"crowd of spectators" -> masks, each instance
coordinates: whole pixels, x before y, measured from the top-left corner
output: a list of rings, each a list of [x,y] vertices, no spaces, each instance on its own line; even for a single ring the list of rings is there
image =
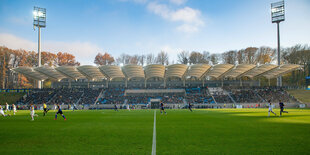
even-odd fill
[[[197,104],[211,104],[216,103],[221,104],[230,103],[234,103],[233,100],[237,103],[260,103],[265,101],[271,100],[271,102],[278,102],[280,98],[284,102],[289,102],[293,101],[291,96],[284,90],[280,88],[257,87],[249,88],[233,88],[227,87],[223,89],[221,88],[213,88],[209,90],[208,88],[201,88],[178,88],[181,89],[185,89],[185,93],[164,93],[148,94],[150,93],[130,94],[125,94],[125,88],[92,89],[87,89],[83,88],[77,89],[48,89],[34,90],[28,93],[27,97],[23,97],[16,103],[25,105],[30,103],[37,104],[47,103],[50,104],[92,104],[96,102],[99,104],[145,104],[149,103],[150,99],[159,99],[165,103],[170,104],[182,104],[186,103]],[[102,96],[98,99],[100,92],[103,92]]]
[[[271,100],[271,102],[278,102],[280,100],[283,102],[291,102],[292,97],[290,97],[290,95],[284,90],[280,88],[278,89],[273,89],[266,87],[268,88],[261,89],[257,89],[258,94],[266,101]]]
[[[79,99],[80,99],[82,94],[83,94],[83,90],[77,89],[57,89],[59,90],[54,90],[57,92],[55,97],[52,98],[51,103],[52,104],[56,103],[57,104],[76,104]]]
[[[34,91],[27,94],[26,97],[22,97],[18,102],[17,100],[17,104],[40,104],[44,102],[45,103],[47,103],[56,93],[55,91],[47,90],[41,90],[39,91]]]
[[[103,89],[84,89],[83,92],[83,94],[80,99],[79,104],[94,104],[96,101],[99,95],[102,90]]]
[[[244,90],[236,89],[232,89],[231,92],[231,97],[236,101],[234,102],[241,103],[258,103],[262,101],[261,98],[259,98],[254,90],[248,89]]]

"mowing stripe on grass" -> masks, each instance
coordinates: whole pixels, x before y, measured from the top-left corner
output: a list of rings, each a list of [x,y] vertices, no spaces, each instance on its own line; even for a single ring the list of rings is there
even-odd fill
[[[156,110],[154,110],[154,119],[153,134],[153,138],[152,147],[152,151],[151,155],[156,155]]]

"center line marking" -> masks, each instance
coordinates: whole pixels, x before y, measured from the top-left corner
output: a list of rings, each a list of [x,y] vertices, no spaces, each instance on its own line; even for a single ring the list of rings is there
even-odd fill
[[[153,138],[152,147],[152,151],[151,155],[156,155],[156,110],[154,110],[154,119],[153,134]]]

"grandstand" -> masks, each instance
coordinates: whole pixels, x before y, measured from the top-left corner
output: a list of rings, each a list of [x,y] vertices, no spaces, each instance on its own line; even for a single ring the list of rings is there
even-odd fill
[[[258,66],[250,64],[230,65],[232,64],[220,64],[213,66],[205,64],[196,64],[192,65],[176,64],[166,66],[157,64],[152,64],[147,66],[131,65],[127,65],[122,67],[113,65],[101,66],[93,66],[89,65],[79,66],[61,66],[56,68],[47,66],[37,67],[20,67],[12,69],[12,70],[35,80],[43,81],[47,79],[53,80],[52,88],[108,88],[112,87],[135,88],[159,88],[196,87],[202,87],[207,86],[211,87],[234,86],[260,86],[260,81],[255,79],[260,77],[264,77],[271,79],[300,68],[300,65],[286,64],[279,66],[268,64],[260,65]],[[249,80],[244,81],[240,79],[246,76]]]
[[[194,107],[201,108],[215,108],[234,107],[238,104],[242,104],[249,107],[264,106],[267,101],[278,102],[279,99],[294,106],[299,103],[294,97],[289,95],[283,88],[261,87],[258,78],[263,76],[270,79],[300,68],[299,65],[284,64],[279,67],[275,65],[268,64],[259,66],[248,64],[233,65],[229,64],[221,64],[213,66],[205,64],[197,64],[188,66],[183,64],[175,64],[167,66],[155,64],[145,66],[133,65],[128,65],[121,67],[113,65],[101,66],[95,66],[87,65],[75,67],[76,66],[62,66],[54,68],[46,66],[38,67],[22,67],[14,68],[13,70],[35,80],[44,80],[49,79],[54,82],[52,84],[52,89],[34,89],[24,97],[17,101],[17,104],[26,105],[30,103],[39,104],[43,102],[50,104],[60,103],[61,104],[71,104],[82,105],[91,108],[96,104],[96,108],[112,108],[111,104],[124,105],[140,105],[140,107],[151,105],[155,102],[162,101],[167,104],[171,108],[180,108],[185,107],[189,103],[194,104]],[[242,77],[248,77],[249,80],[242,81]]]

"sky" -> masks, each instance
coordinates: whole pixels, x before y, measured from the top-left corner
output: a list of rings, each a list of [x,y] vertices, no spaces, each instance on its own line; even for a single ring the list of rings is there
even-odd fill
[[[178,51],[208,51],[212,53],[221,53],[230,50],[237,50],[249,47],[269,46],[273,48],[277,46],[276,24],[271,24],[270,3],[278,1],[276,0],[154,0],[0,0],[0,46],[5,46],[14,49],[23,49],[37,51],[38,31],[33,29],[33,6],[47,8],[47,26],[41,30],[42,50],[56,53],[60,51],[73,54],[82,65],[92,64],[97,53],[107,52],[116,57],[123,53],[132,55],[137,54],[147,54],[152,53],[156,54],[161,51],[167,52],[170,59],[176,61]],[[285,0],[285,21],[280,23],[281,47],[288,47],[297,44],[310,44],[310,0]]]

